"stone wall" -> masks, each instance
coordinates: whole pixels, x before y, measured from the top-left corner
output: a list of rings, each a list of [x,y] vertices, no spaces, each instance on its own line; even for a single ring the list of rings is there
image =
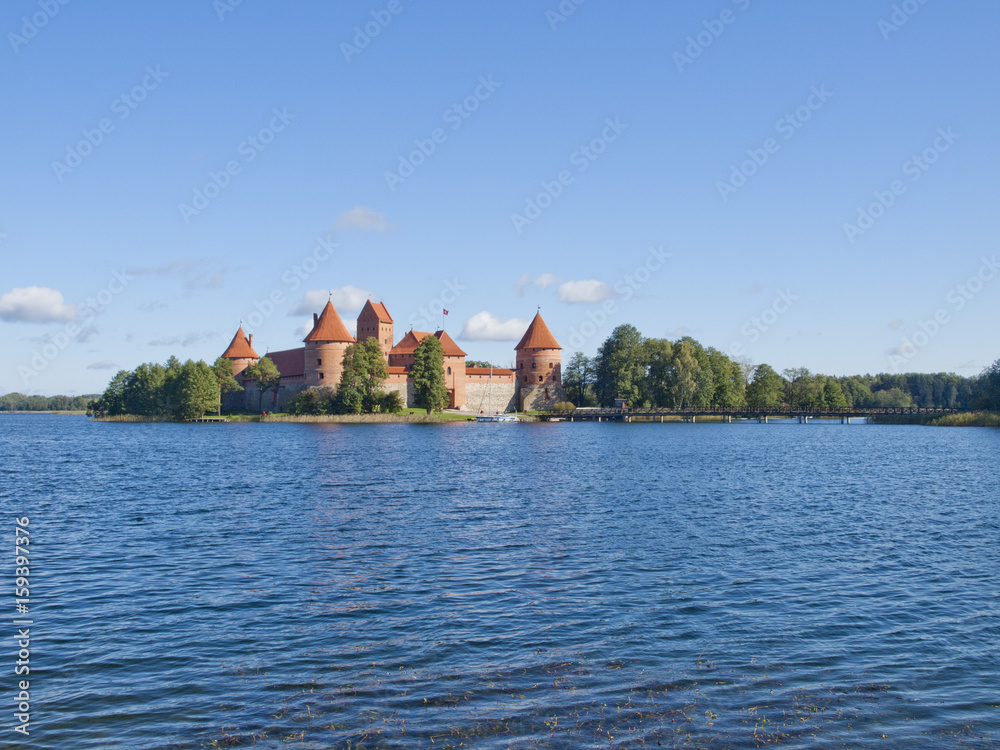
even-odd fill
[[[521,409],[525,411],[541,411],[550,410],[556,402],[569,400],[560,384],[540,384],[534,385],[521,383],[520,396]]]
[[[241,409],[252,412],[257,412],[261,410],[269,412],[282,412],[287,411],[287,407],[291,398],[305,387],[302,382],[283,383],[277,394],[276,401],[273,391],[267,390],[261,399],[255,382],[244,383],[244,391],[227,394],[232,400],[228,401],[224,398],[224,408]],[[298,378],[293,380],[302,381]]]
[[[464,409],[478,415],[480,409],[488,413],[488,405],[490,401],[489,382],[488,378],[483,380],[476,378],[471,378],[466,380],[465,393],[466,400]],[[492,412],[501,412],[512,411],[517,408],[517,391],[515,383],[508,377],[505,382],[500,382],[495,376],[492,387]]]
[[[405,408],[415,408],[414,399],[414,387],[412,381],[406,381],[402,382],[390,380],[383,385],[383,391],[388,393],[393,391],[398,392]]]

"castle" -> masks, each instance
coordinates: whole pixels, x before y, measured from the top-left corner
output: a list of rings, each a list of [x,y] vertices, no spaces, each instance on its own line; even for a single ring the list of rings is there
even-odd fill
[[[388,376],[383,390],[396,390],[407,407],[415,407],[415,392],[410,372],[417,347],[427,337],[434,336],[441,342],[444,353],[444,379],[448,394],[448,408],[473,412],[514,410],[545,410],[566,399],[561,377],[561,348],[539,313],[533,319],[516,347],[515,369],[466,367],[466,354],[443,329],[433,333],[410,330],[394,346],[393,320],[385,305],[368,300],[357,318],[357,337],[351,336],[332,302],[328,302],[320,314],[313,314],[313,325],[301,348],[266,353],[280,372],[280,389],[261,394],[255,381],[245,377],[245,370],[260,358],[253,348],[253,335],[247,336],[241,325],[222,356],[232,361],[234,375],[244,390],[226,394],[225,408],[232,409],[283,411],[294,394],[306,388],[337,388],[341,378],[344,354],[350,345],[372,338],[376,340],[386,360]]]

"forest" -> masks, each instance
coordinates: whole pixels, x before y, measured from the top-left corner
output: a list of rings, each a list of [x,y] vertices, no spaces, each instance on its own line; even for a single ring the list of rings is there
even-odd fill
[[[636,327],[627,324],[616,327],[592,358],[578,352],[564,365],[563,385],[574,406],[613,406],[615,399],[623,399],[630,407],[727,409],[750,408],[780,408],[825,410],[906,407],[1000,410],[1000,359],[975,378],[964,377],[949,373],[923,373],[832,376],[814,373],[805,368],[789,368],[778,372],[768,364],[755,364],[746,358],[734,359],[712,347],[707,348],[691,337],[670,340],[644,337]]]

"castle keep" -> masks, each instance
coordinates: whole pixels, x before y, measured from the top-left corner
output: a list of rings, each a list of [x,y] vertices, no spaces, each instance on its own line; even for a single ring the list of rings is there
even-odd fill
[[[487,411],[492,402],[492,411],[523,410],[545,410],[566,399],[561,376],[561,348],[539,313],[534,317],[517,346],[515,369],[497,368],[491,369],[466,367],[466,354],[444,330],[429,332],[410,330],[394,346],[393,320],[385,305],[368,300],[357,318],[357,338],[351,336],[331,301],[321,312],[313,315],[313,325],[301,348],[266,353],[278,368],[281,377],[278,391],[261,394],[255,381],[245,377],[245,370],[260,358],[253,348],[253,335],[247,336],[241,326],[222,356],[232,361],[234,375],[243,387],[244,391],[226,394],[225,407],[231,409],[283,411],[294,394],[306,388],[337,388],[341,378],[344,353],[350,345],[372,338],[376,340],[386,360],[388,376],[383,389],[398,391],[405,406],[415,407],[413,382],[409,373],[417,346],[430,335],[441,341],[444,352],[443,373],[449,399],[448,407],[477,413]]]

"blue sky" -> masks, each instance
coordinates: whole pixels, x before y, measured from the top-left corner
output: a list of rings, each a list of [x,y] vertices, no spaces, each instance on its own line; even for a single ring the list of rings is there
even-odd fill
[[[904,371],[976,373],[1000,355],[997,182],[1000,164],[999,6],[986,0],[810,3],[717,0],[712,2],[297,2],[187,0],[173,4],[10,1],[0,11],[2,90],[0,158],[0,392],[73,393],[100,392],[117,369],[175,356],[214,360],[243,320],[260,351],[298,347],[311,310],[333,295],[349,327],[367,295],[386,302],[400,339],[408,328],[435,329],[447,307],[446,328],[471,357],[509,363],[523,327],[539,307],[565,351],[593,353],[616,324],[633,323],[648,337],[693,336],[705,344],[760,362],[833,374]]]

